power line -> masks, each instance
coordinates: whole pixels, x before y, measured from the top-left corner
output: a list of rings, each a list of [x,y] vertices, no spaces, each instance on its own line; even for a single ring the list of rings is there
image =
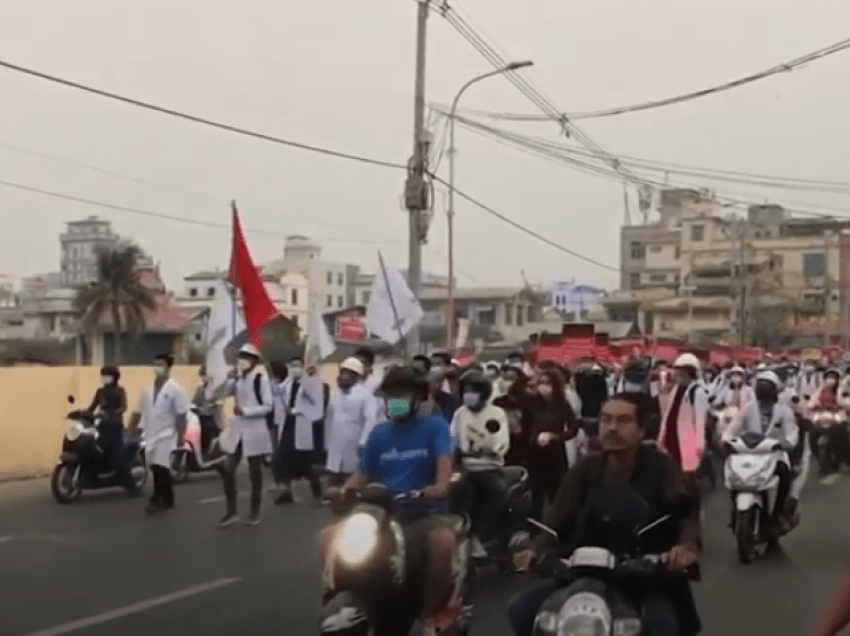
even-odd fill
[[[303,143],[285,139],[208,119],[100,89],[62,78],[8,62],[0,60],[0,67],[107,98],[149,110],[234,133],[294,148],[334,157],[395,169],[408,170],[407,166],[403,164],[385,161]]]
[[[677,96],[630,105],[591,111],[564,113],[558,113],[554,116],[545,116],[529,114],[501,113],[490,111],[463,109],[466,113],[488,118],[509,121],[559,121],[563,118],[575,120],[599,118],[648,110],[680,103],[704,97],[752,83],[780,73],[790,72],[806,64],[846,50],[850,47],[850,37],[827,47],[759,72],[729,82]]]
[[[0,185],[10,188],[51,197],[75,202],[87,205],[149,217],[179,222],[194,225],[228,229],[232,229],[229,224],[206,221],[135,208],[72,195],[65,193],[30,186],[0,179]],[[340,242],[370,244],[385,244],[380,241],[318,237],[329,242]],[[257,234],[281,236],[286,238],[290,233],[246,227],[246,231]]]

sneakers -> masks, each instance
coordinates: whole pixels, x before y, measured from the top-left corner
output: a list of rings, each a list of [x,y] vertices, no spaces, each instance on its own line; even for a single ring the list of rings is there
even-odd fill
[[[294,499],[292,491],[290,487],[284,486],[281,490],[279,496],[275,500],[275,505],[284,505],[293,503]]]
[[[238,523],[239,520],[236,514],[226,514],[219,523],[218,526],[220,528],[225,528],[230,527]]]
[[[252,513],[247,520],[246,523],[247,526],[252,527],[258,526],[261,522],[259,513]]]
[[[470,556],[474,558],[485,558],[488,556],[487,552],[482,544],[480,540],[477,536],[473,536],[470,541]]]

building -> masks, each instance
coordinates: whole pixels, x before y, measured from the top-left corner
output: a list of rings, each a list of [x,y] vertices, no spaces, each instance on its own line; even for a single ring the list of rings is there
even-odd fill
[[[309,328],[309,288],[307,278],[299,272],[280,270],[276,271],[267,266],[263,271],[264,282],[270,297],[282,315],[290,319],[305,333]],[[219,300],[216,294],[219,288],[218,283],[226,278],[228,272],[216,269],[198,272],[184,278],[184,290],[177,300],[181,306],[189,308],[210,309]],[[242,299],[237,299],[240,307]]]
[[[13,307],[16,301],[15,296],[14,282],[12,277],[8,274],[0,273],[0,307]]]
[[[112,230],[111,222],[93,215],[84,220],[68,222],[66,232],[60,235],[60,284],[64,287],[74,287],[97,280],[96,259],[97,249],[112,247],[124,240]],[[149,269],[155,267],[152,259],[145,254],[138,265],[140,269]]]
[[[605,291],[595,286],[578,283],[574,280],[568,281],[561,281],[553,283],[545,293],[548,307],[553,308],[568,321],[579,321],[584,320],[589,312],[600,306],[600,300],[605,296]]]
[[[751,205],[745,218],[721,216],[722,207],[706,193],[690,190],[675,190],[662,193],[661,219],[649,225],[621,228],[622,290],[603,301],[611,320],[634,318],[645,332],[662,337],[677,337],[706,342],[736,336],[761,345],[787,344],[785,337],[799,321],[820,320],[826,325],[845,315],[850,304],[846,285],[850,270],[850,239],[846,233],[850,223],[824,218],[792,219],[780,205]]]

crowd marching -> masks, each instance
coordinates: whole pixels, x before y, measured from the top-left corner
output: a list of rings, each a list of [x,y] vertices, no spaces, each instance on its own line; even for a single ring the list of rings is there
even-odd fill
[[[772,439],[791,461],[777,464],[778,490],[772,520],[787,532],[801,520],[800,498],[812,456],[817,459],[824,485],[834,482],[843,463],[850,469],[850,439],[846,423],[850,405],[850,376],[843,369],[787,361],[718,367],[703,365],[694,354],[684,353],[671,361],[640,357],[612,367],[588,358],[566,366],[550,360],[533,364],[519,352],[502,361],[462,365],[444,352],[414,357],[408,366],[388,364],[378,372],[374,352],[364,347],[342,363],[333,389],[301,358],[263,364],[259,351],[248,343],[239,351],[237,364],[224,385],[213,387],[203,368],[192,400],[170,376],[172,357],[160,356],[152,385],[142,393],[130,419],[130,430],[144,429],[155,489],[146,511],[156,515],[174,507],[173,453],[183,445],[188,417],[198,416],[203,457],[222,452],[220,467],[227,508],[219,527],[237,525],[236,468],[245,457],[252,489],[247,525],[260,523],[264,467],[270,461],[279,505],[297,503],[292,482],[306,480],[316,504],[339,504],[374,481],[416,500],[431,514],[404,526],[410,542],[423,545],[421,602],[412,613],[437,622],[449,589],[457,589],[457,535],[438,519],[451,512],[464,511],[471,523],[471,553],[477,560],[508,551],[512,569],[536,568],[561,539],[574,531],[590,493],[609,484],[629,483],[659,516],[677,488],[697,502],[682,518],[677,532],[655,546],[670,569],[684,573],[698,564],[701,549],[699,497],[706,489],[715,487],[728,440],[752,433]],[[652,635],[697,634],[701,627],[686,575],[658,587],[641,602]],[[118,434],[127,403],[117,367],[103,367],[102,384],[89,410],[101,415],[101,445],[116,456],[116,465],[130,492],[134,492],[128,470],[120,456]],[[515,634],[530,634],[553,584],[548,582],[517,597],[508,612]],[[522,544],[504,514],[506,494],[519,475],[517,466],[530,494],[529,517],[536,522]],[[849,616],[838,600],[817,635],[834,635]],[[223,399],[234,396],[233,417],[225,428]],[[339,526],[334,524],[322,536],[326,557]],[[534,528],[556,528],[556,534]]]

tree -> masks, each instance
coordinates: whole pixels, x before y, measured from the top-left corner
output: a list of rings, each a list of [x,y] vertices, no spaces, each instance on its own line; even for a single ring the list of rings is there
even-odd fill
[[[122,243],[117,245],[99,248],[95,251],[97,275],[97,280],[89,285],[80,288],[75,299],[75,308],[80,315],[82,327],[91,333],[97,333],[103,316],[108,312],[112,316],[114,345],[113,360],[114,364],[121,364],[120,339],[124,326],[131,333],[141,333],[145,326],[145,311],[157,308],[154,293],[140,282],[138,263],[143,252],[135,245],[130,243]]]

